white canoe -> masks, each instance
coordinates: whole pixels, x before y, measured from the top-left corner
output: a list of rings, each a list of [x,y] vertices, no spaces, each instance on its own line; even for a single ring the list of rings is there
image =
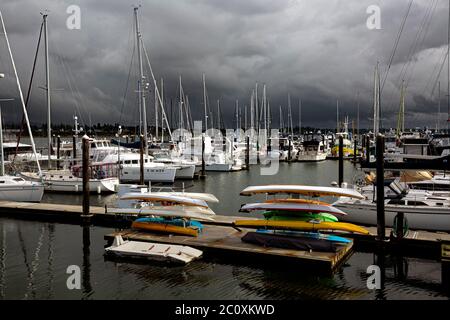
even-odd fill
[[[170,207],[158,207],[150,206],[152,207],[138,208],[114,208],[108,209],[108,213],[123,215],[153,216],[168,217],[181,218],[201,220],[214,221],[213,216],[216,214],[210,209],[198,207],[181,208],[176,206]]]
[[[347,197],[359,199],[365,199],[360,193],[355,190],[351,189],[331,187],[312,186],[294,185],[267,185],[265,186],[250,186],[243,190],[240,194],[242,196],[249,196],[257,194],[298,194],[306,196],[317,197],[327,196],[340,197]]]
[[[346,215],[346,213],[337,208],[330,206],[321,205],[313,204],[306,204],[284,203],[253,203],[251,204],[247,204],[241,207],[240,211],[244,212],[259,211],[284,211],[304,213],[327,213],[335,215],[342,216]]]
[[[162,261],[186,264],[201,257],[203,253],[202,251],[186,246],[162,244],[145,242],[129,241],[124,241],[120,235],[115,237],[113,245],[105,249],[105,253],[125,258],[138,258],[151,260]]]
[[[122,196],[119,200],[134,200],[148,202],[164,202],[182,205],[208,208],[207,204],[204,200],[194,199],[188,197],[163,194],[158,192],[154,193],[129,193]]]

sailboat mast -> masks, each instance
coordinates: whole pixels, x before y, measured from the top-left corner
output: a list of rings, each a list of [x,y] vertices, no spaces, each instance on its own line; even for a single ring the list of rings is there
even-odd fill
[[[447,79],[447,108],[448,106],[447,115],[448,119],[447,120],[447,133],[449,133],[450,117],[450,0],[449,1],[449,11],[448,26],[448,30],[447,57],[448,70]]]
[[[51,131],[52,133],[51,126],[51,108],[50,85],[50,78],[49,63],[48,40],[48,34],[47,21],[48,15],[43,13],[44,40],[45,52],[45,60],[46,84],[45,88],[46,92],[47,112],[47,127],[48,149],[48,168],[51,169],[51,152],[52,148]]]
[[[35,157],[38,169],[39,175],[42,178],[42,173],[36,150],[28,115],[26,108],[22,90],[18,76],[16,67],[12,53],[8,37],[4,23],[3,16],[0,10],[0,18],[8,50],[15,76],[21,102],[22,108],[27,126],[28,131],[30,138],[34,157]]]
[[[0,108],[0,149],[1,153],[0,164],[0,176],[4,176],[5,174],[4,159],[3,140],[3,128],[2,121],[1,106]]]
[[[303,134],[302,133],[302,101],[303,100],[299,99],[299,135]]]
[[[164,81],[162,77],[161,80],[161,84],[160,82],[161,92],[161,100],[162,102],[161,109],[163,112],[164,108],[165,101],[164,94]],[[164,141],[164,114],[162,111],[161,116],[161,143],[165,142]]]
[[[260,128],[259,113],[258,96],[258,83],[256,83],[255,88],[255,108],[256,126],[257,134],[259,137]]]
[[[337,100],[336,105],[336,125],[337,125],[336,129],[336,133],[339,133],[340,126],[339,121],[339,100]]]
[[[202,74],[203,93],[204,110],[205,126],[205,133],[208,129],[208,121],[207,104],[206,88],[206,84],[205,73]]]
[[[156,90],[154,90],[155,104],[155,136],[157,141],[159,134],[159,120],[158,116],[159,110],[158,91]]]
[[[436,131],[439,132],[440,130],[440,122],[441,104],[441,84],[439,80],[438,85],[438,107],[437,124]]]
[[[142,121],[144,140],[144,151],[145,155],[148,155],[148,149],[147,136],[148,138],[147,129],[146,105],[145,103],[145,86],[146,88],[145,78],[143,74],[143,67],[141,47],[142,43],[142,35],[140,31],[140,27],[139,23],[138,14],[139,7],[134,7],[134,11],[136,31],[137,43],[136,41],[137,47],[137,51],[139,67],[139,77],[138,88],[139,98],[141,106],[141,111]]]

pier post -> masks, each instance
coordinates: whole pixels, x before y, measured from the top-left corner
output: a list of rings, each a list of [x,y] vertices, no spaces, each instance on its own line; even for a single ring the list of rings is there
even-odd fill
[[[89,162],[90,158],[89,154],[90,144],[90,139],[86,134],[82,139],[82,181],[83,195],[82,218],[91,218],[90,209],[90,192],[89,183],[90,177]]]
[[[384,136],[380,134],[376,138],[376,191],[377,213],[377,237],[379,241],[383,241],[385,238],[385,215],[384,192],[384,151],[385,147],[384,142]]]
[[[61,169],[60,168],[60,155],[61,139],[59,134],[57,137],[57,170]]]
[[[338,181],[339,187],[342,187],[343,181],[344,172],[343,153],[343,136],[339,136],[339,162],[338,167],[339,165],[338,172],[339,170]]]
[[[205,138],[206,137],[202,136],[202,165],[200,177],[201,179],[205,179],[206,177],[206,171],[205,154]]]
[[[450,242],[448,241],[442,241],[441,246],[441,277],[442,287],[447,294],[449,294],[450,292]]]
[[[358,140],[356,139],[354,139],[354,148],[353,153],[354,151],[353,158],[353,162],[356,167],[357,159],[357,144]]]
[[[245,162],[245,166],[246,170],[249,170],[250,168],[250,138],[248,135],[246,138],[246,149]]]
[[[288,148],[289,148],[288,151],[288,162],[290,163],[292,159],[291,158],[291,151],[292,143],[291,139],[287,140],[289,141]]]
[[[399,240],[403,239],[405,235],[404,234],[404,229],[403,231],[404,223],[404,213],[402,212],[398,212],[396,217],[397,223],[396,238]]]
[[[366,160],[365,158],[367,165],[370,161],[370,137],[368,134],[365,138],[365,144],[366,156]]]
[[[140,137],[140,184],[142,187],[145,183],[144,174],[144,152],[145,138],[142,134]]]
[[[73,165],[76,165],[77,151],[76,145],[77,141],[77,136],[75,135],[73,135],[73,145],[72,149],[73,159]]]

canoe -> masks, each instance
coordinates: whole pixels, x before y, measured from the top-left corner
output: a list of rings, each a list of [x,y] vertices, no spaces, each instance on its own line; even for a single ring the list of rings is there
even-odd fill
[[[177,196],[164,194],[154,193],[129,193],[122,196],[119,200],[131,200],[149,202],[157,202],[173,204],[179,205],[201,207],[208,208],[208,204],[204,200],[194,199],[182,196]]]
[[[265,203],[288,203],[307,204],[313,204],[327,206],[332,206],[329,203],[321,201],[306,199],[298,199],[290,198],[288,199],[274,199],[266,200]]]
[[[333,215],[326,213],[320,213],[316,214],[310,213],[304,213],[300,214],[295,212],[292,213],[288,212],[267,212],[263,214],[267,220],[276,221],[307,221],[316,220],[326,222],[336,222],[340,221]]]
[[[359,199],[365,199],[364,196],[355,190],[346,188],[328,187],[314,186],[292,185],[268,185],[266,186],[250,186],[243,190],[240,194],[242,196],[249,196],[259,194],[298,194],[306,196],[315,197],[329,196],[336,197],[347,197]]]
[[[316,223],[314,222],[292,221],[281,221],[259,220],[238,220],[233,223],[237,227],[250,228],[254,228],[258,229],[263,228],[285,230],[315,231],[327,230],[334,231],[341,231],[353,233],[369,234],[369,231],[359,226],[353,224],[340,222],[320,222]]]
[[[275,211],[298,212],[299,214],[304,213],[329,213],[335,215],[343,216],[347,214],[336,207],[331,206],[327,206],[314,204],[280,203],[252,203],[243,205],[240,210],[241,212],[264,211]]]
[[[169,224],[160,223],[142,222],[136,222],[136,221],[132,223],[132,228],[135,229],[145,231],[152,231],[162,233],[181,235],[196,237],[198,236],[199,230],[188,227],[182,227]]]

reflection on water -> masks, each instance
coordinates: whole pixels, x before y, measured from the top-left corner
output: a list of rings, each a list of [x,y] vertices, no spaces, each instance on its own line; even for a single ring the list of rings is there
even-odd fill
[[[185,267],[171,267],[146,263],[134,263],[121,260],[111,261],[104,258],[103,252],[105,243],[103,239],[104,234],[113,230],[105,228],[55,224],[5,219],[0,218],[1,241],[0,248],[0,299],[406,299],[447,299],[440,291],[440,264],[432,261],[400,257],[380,256],[364,253],[355,253],[334,276],[314,276],[305,271],[298,271],[292,268],[284,271],[283,266],[267,268],[202,260],[196,261]],[[384,265],[384,287],[380,290],[367,290],[366,283],[368,276],[365,269],[375,262]],[[78,265],[82,273],[82,290],[68,290],[66,285],[67,277],[66,270],[69,265]]]

